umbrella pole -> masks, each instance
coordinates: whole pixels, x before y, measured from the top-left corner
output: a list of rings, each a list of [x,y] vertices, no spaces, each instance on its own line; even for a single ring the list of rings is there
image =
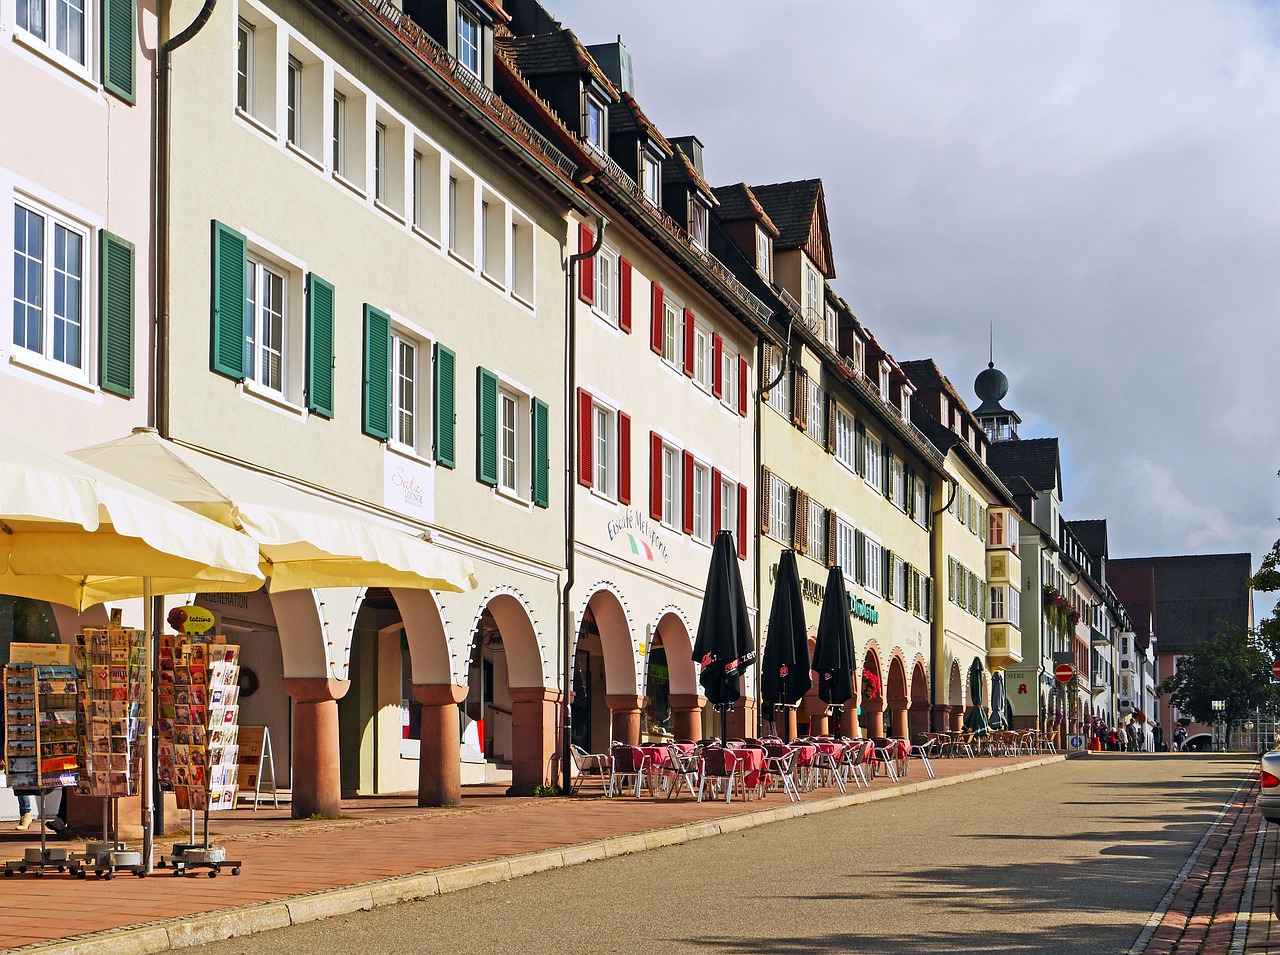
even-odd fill
[[[141,812],[143,832],[142,858],[145,874],[153,873],[154,830],[153,832],[154,810],[153,720],[154,673],[147,673],[144,713],[144,732]],[[143,597],[145,641],[145,657],[149,671],[152,663],[153,633],[152,585],[150,577],[144,577],[143,582]]]

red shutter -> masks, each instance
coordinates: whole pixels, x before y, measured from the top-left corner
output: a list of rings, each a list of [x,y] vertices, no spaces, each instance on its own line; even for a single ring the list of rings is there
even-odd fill
[[[593,470],[592,415],[593,406],[592,397],[588,392],[580,388],[578,392],[578,482],[587,487],[592,487],[594,474]]]
[[[738,397],[738,412],[742,417],[747,417],[748,389],[748,363],[746,358],[740,356],[738,364],[738,386],[739,390]]]
[[[579,296],[586,304],[594,304],[594,258],[587,258],[579,261]],[[585,252],[591,248],[595,240],[594,231],[584,223],[579,223],[579,253]]]
[[[745,559],[747,555],[747,487],[743,484],[738,484],[737,542],[739,558]]]
[[[684,308],[684,373],[691,379],[694,375],[694,340],[695,318],[694,314],[690,309]]]
[[[618,467],[617,490],[619,503],[626,505],[631,504],[631,420],[629,415],[619,411],[617,415],[617,445]]]
[[[712,385],[713,393],[716,398],[721,398],[723,394],[723,339],[717,334],[713,334],[712,348],[713,367],[712,372]]]
[[[660,522],[662,517],[663,493],[662,489],[663,469],[663,445],[661,437],[656,432],[651,432],[650,451],[651,455],[650,468],[650,517]]]
[[[663,352],[664,332],[664,292],[662,286],[655,281],[651,283],[651,350],[660,356]]]
[[[624,332],[630,334],[632,330],[632,305],[631,300],[632,278],[632,264],[625,258],[619,258],[619,327]]]
[[[722,528],[720,524],[722,499],[721,474],[718,469],[713,468],[711,473],[712,489],[711,495],[712,501],[712,534],[713,540]]]
[[[691,452],[683,451],[683,492],[682,496],[683,522],[683,532],[692,535],[694,526],[694,503],[693,496],[694,468],[694,460]]]

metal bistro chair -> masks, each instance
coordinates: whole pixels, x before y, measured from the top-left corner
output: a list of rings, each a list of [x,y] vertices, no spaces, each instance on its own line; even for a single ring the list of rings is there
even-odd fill
[[[639,798],[642,786],[648,781],[652,794],[652,773],[649,758],[637,747],[626,744],[615,743],[611,748],[611,767],[608,794],[611,799],[618,786],[630,777],[634,777],[635,796]]]
[[[666,773],[670,778],[667,790],[667,799],[677,794],[682,782],[692,795],[696,795],[695,788],[699,772],[699,756],[697,751],[684,752],[675,743],[668,743],[667,748],[669,764],[666,768]]]
[[[822,785],[824,780],[828,777],[832,778],[842,794],[846,792],[845,782],[840,766],[840,762],[843,758],[848,747],[847,743],[840,749],[833,753],[825,752],[820,748],[816,751],[813,764],[815,776],[818,785]]]
[[[800,798],[795,773],[796,764],[799,757],[799,751],[781,743],[765,743],[766,759],[765,768],[767,773],[782,783],[783,789],[791,801],[798,802]]]
[[[933,734],[927,734],[923,740],[918,742],[912,747],[909,756],[920,759],[929,778],[936,778],[931,766],[930,755],[937,755],[939,745],[937,736]]]
[[[726,803],[731,802],[735,781],[740,785],[742,796],[745,800],[747,794],[744,770],[737,755],[731,749],[708,749],[701,755],[698,803],[703,800],[708,782],[712,781],[713,790],[721,782],[725,784]]]
[[[592,754],[576,744],[571,744],[571,753],[576,773],[571,786],[571,794],[575,794],[580,791],[583,784],[588,776],[598,776],[603,790],[607,788],[609,781],[611,759],[609,755],[604,753]]]
[[[865,768],[871,745],[868,741],[856,740],[847,744],[840,758],[840,768],[845,779],[852,780],[856,788],[864,788],[869,787],[869,780]]]
[[[892,782],[898,782],[898,775],[895,768],[895,763],[897,748],[896,743],[886,738],[874,738],[873,743],[873,761],[884,766],[885,771]]]

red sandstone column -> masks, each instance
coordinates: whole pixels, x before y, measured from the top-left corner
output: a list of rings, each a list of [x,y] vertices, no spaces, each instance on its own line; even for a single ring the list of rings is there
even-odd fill
[[[672,710],[672,733],[675,738],[697,740],[702,738],[702,708],[705,703],[705,698],[697,694],[671,694],[669,700]]]
[[[284,688],[294,703],[292,721],[292,818],[303,819],[316,815],[332,818],[339,816],[341,808],[340,757],[337,701],[345,695],[350,686],[349,681],[323,678],[284,678]]]
[[[916,737],[927,734],[929,726],[927,703],[919,702],[911,705],[908,710],[907,717],[908,728],[911,734],[909,738],[914,742]]]
[[[950,709],[950,730],[953,732],[958,732],[962,729],[964,714],[964,707],[960,706],[955,706]]]
[[[560,741],[560,694],[558,690],[535,687],[511,687],[509,693],[512,703],[512,784],[508,792],[513,795],[527,795],[532,793],[535,787],[548,784],[559,775]]]
[[[813,687],[806,694],[801,703],[809,717],[809,733],[813,736],[826,735],[828,731],[827,703],[823,702],[818,694],[816,680]]]
[[[886,735],[884,731],[883,709],[879,709],[863,713],[866,720],[865,730],[868,738],[884,737]]]
[[[418,806],[423,807],[458,805],[461,797],[460,760],[459,704],[466,699],[467,688],[451,684],[433,685],[414,684],[413,689],[415,699],[423,705],[421,719]]]
[[[858,738],[861,733],[857,710],[852,700],[847,703],[844,711],[841,715],[836,729],[839,735],[852,738]]]
[[[909,738],[908,717],[908,710],[905,700],[901,705],[896,704],[892,706],[890,711],[891,725],[891,735],[895,738]]]
[[[933,709],[933,725],[937,732],[947,732],[951,729],[950,718],[950,707],[945,704],[934,704]]]
[[[611,726],[612,740],[633,745],[639,745],[641,736],[641,715],[645,707],[646,697],[633,695],[607,694],[606,703],[611,712]]]

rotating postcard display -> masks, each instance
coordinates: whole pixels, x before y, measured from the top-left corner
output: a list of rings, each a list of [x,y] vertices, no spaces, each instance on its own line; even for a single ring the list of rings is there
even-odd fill
[[[139,791],[148,669],[145,647],[145,634],[142,630],[112,627],[107,629],[87,629],[76,636],[76,658],[82,681],[82,772],[79,788],[81,794],[107,798],[136,795]]]

